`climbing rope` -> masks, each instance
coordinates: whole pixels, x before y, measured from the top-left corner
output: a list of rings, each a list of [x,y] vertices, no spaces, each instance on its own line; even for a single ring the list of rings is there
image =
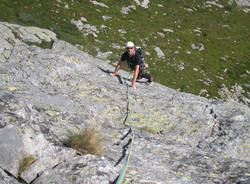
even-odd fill
[[[132,121],[131,113],[130,100],[129,87],[127,83],[126,84],[126,80],[125,83],[127,87],[127,118],[125,122],[124,123],[129,120],[129,124],[131,131],[132,136],[130,145],[129,152],[123,166],[123,168],[120,174],[118,180],[117,178],[116,184],[121,184],[123,180],[126,173],[127,168],[130,158],[132,152],[132,148],[134,139],[134,135]]]

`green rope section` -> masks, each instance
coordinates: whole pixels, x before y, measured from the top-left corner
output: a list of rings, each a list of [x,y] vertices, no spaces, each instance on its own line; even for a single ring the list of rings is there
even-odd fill
[[[132,139],[129,150],[129,152],[123,166],[123,168],[120,174],[118,180],[117,178],[116,184],[121,184],[123,180],[126,173],[127,168],[130,158],[132,151],[133,144],[134,140],[134,135],[132,123],[131,110],[130,104],[130,100],[129,87],[127,83],[126,82],[127,90],[127,105],[128,103],[127,107],[129,108],[127,108],[128,118],[126,119],[129,119],[130,125],[129,125],[131,129]]]

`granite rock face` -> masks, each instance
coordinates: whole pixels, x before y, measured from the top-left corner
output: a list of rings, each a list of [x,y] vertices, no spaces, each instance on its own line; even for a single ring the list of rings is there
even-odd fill
[[[20,134],[15,127],[7,127],[3,129],[0,129],[0,150],[1,148],[0,157],[0,167],[5,170],[6,170],[14,176],[17,177],[18,173],[17,173],[19,165],[19,160],[20,162],[21,158],[22,153],[21,153],[23,145],[22,139]]]
[[[118,77],[110,77],[109,72],[115,69],[107,62],[93,57],[66,42],[57,39],[55,34],[48,30],[24,27],[1,22],[0,27],[0,128],[0,145],[1,149],[0,158],[0,183],[19,183],[23,181],[27,183],[113,183],[119,175],[124,163],[124,155],[128,153],[128,146],[130,142],[131,134],[129,127],[124,125],[127,113],[127,90],[126,83],[130,84],[131,73],[120,71]],[[127,182],[144,184],[149,183],[155,184],[178,183],[248,183],[250,179],[249,125],[250,121],[250,112],[249,107],[231,100],[224,100],[208,99],[190,94],[182,93],[156,83],[146,86],[143,80],[137,83],[137,89],[129,89],[133,129],[135,134],[132,153],[125,178]],[[104,138],[105,153],[101,156],[89,155],[77,155],[76,151],[64,145],[64,141],[70,132],[80,130],[88,125],[93,125],[99,129]],[[35,162],[18,177],[18,164],[24,153],[35,156]],[[42,43],[51,41],[51,47],[47,50],[33,45],[29,42]],[[18,149],[11,160],[14,164],[10,167],[5,155],[13,149]],[[9,137],[10,126],[13,131]],[[14,143],[8,143],[15,139]]]

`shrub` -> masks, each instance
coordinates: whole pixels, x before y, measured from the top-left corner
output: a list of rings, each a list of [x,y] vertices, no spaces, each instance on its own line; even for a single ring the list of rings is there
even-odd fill
[[[18,174],[20,176],[22,173],[23,172],[28,169],[35,160],[35,158],[31,155],[28,155],[24,156],[24,158],[20,161],[19,165]]]
[[[68,136],[68,138],[66,142],[66,145],[72,148],[77,150],[79,154],[88,154],[101,155],[103,151],[102,140],[101,136],[100,135],[96,130],[95,128],[84,128],[78,133],[72,133],[72,134]]]

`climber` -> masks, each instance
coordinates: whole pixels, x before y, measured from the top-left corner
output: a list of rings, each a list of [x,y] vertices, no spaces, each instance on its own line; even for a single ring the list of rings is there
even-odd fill
[[[144,58],[141,56],[141,52],[137,52],[137,50],[133,42],[127,42],[126,46],[126,50],[122,55],[120,61],[117,65],[114,72],[114,73],[109,74],[112,76],[116,76],[121,66],[125,60],[126,60],[130,68],[134,71],[134,75],[132,81],[132,85],[130,86],[134,89],[136,85],[136,81],[139,79],[144,78],[148,79],[147,84],[149,84],[153,81],[153,77],[145,71],[145,67],[148,65],[144,62]]]

